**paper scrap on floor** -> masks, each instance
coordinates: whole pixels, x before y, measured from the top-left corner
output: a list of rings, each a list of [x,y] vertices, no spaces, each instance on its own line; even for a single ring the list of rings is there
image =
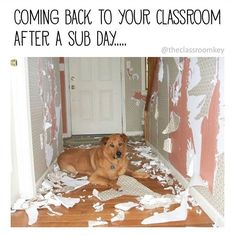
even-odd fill
[[[12,210],[25,210],[28,217],[28,224],[31,225],[37,222],[38,214],[38,209],[46,208],[54,215],[61,215],[61,213],[55,212],[51,209],[50,205],[58,206],[62,205],[67,208],[73,207],[76,204],[80,202],[80,198],[71,198],[63,197],[56,194],[61,193],[66,193],[68,192],[84,186],[89,183],[87,176],[76,179],[69,177],[65,172],[59,171],[56,165],[53,169],[47,176],[42,183],[40,188],[39,188],[37,196],[31,199],[19,199],[12,205]]]
[[[116,215],[111,218],[111,222],[122,221],[124,221],[125,217],[125,212],[121,210],[115,210],[118,212],[117,215]]]
[[[103,211],[104,208],[103,207],[104,204],[102,204],[98,202],[94,204],[93,205],[94,210],[95,208],[95,212],[99,212]]]
[[[35,205],[28,207],[30,208],[25,209],[25,211],[28,217],[28,225],[32,225],[33,224],[37,221],[38,217],[38,213],[37,206],[33,206]]]
[[[115,208],[123,211],[127,211],[134,207],[138,206],[139,204],[134,202],[128,201],[130,202],[119,203],[115,205]]]
[[[68,176],[63,176],[61,180],[65,185],[73,187],[76,189],[84,186],[88,184],[90,182],[86,179],[88,178],[85,179],[85,178],[80,179],[82,178],[75,179]]]
[[[80,202],[80,198],[73,198],[67,197],[55,196],[55,198],[59,200],[62,205],[67,208],[71,208],[72,207],[76,204]]]
[[[188,211],[188,206],[189,206],[187,201],[188,199],[188,191],[184,191],[182,195],[182,198],[180,206],[175,209],[175,210],[167,212],[159,213],[154,213],[153,216],[146,218],[140,223],[142,224],[154,224],[170,222],[177,221],[183,221],[187,219]]]
[[[145,208],[143,209],[152,209],[156,208],[163,207],[165,208],[170,206],[172,204],[176,203],[180,203],[181,199],[179,195],[172,195],[166,194],[168,195],[163,195],[159,197],[156,197],[152,195],[144,195],[143,197],[139,197],[138,200],[139,200],[139,204]]]
[[[58,206],[62,205],[67,208],[73,207],[75,204],[79,203],[80,199],[81,198],[69,198],[58,196],[51,192],[50,192],[44,196],[40,195],[36,198],[27,200],[23,199],[19,199],[15,204],[13,204],[12,208],[16,210],[23,210],[27,213],[28,219],[28,225],[32,225],[32,224],[36,223],[38,216],[38,209],[46,208],[50,211],[55,214],[55,212],[48,206],[51,205]],[[59,215],[61,214],[56,214]]]
[[[103,220],[89,220],[88,222],[88,226],[91,227],[97,226],[104,225],[108,224],[108,222]]]

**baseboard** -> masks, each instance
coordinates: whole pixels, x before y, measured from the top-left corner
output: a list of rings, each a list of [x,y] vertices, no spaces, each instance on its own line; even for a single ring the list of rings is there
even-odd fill
[[[70,138],[71,136],[71,134],[65,133],[63,133],[62,136],[62,138]]]
[[[192,187],[191,186],[189,190],[191,195],[196,201],[197,201],[199,205],[211,219],[218,227],[223,227],[224,225],[224,218],[211,204],[196,188]],[[183,186],[183,187],[187,188],[189,184],[189,182],[169,161],[165,159],[153,145],[148,142],[147,143],[158,156],[158,157],[170,170],[173,175]]]
[[[127,131],[126,134],[128,136],[143,136],[144,132],[143,134],[143,131]]]
[[[128,131],[124,133],[127,135],[130,136],[143,136],[144,132],[142,131]],[[65,133],[63,133],[62,136],[64,138],[70,138],[71,136],[71,134]]]

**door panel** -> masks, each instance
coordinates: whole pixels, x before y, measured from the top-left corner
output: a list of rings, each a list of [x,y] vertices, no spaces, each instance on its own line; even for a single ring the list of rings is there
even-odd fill
[[[112,111],[113,99],[112,92],[109,90],[103,90],[99,91],[99,105],[101,108],[101,110],[99,110],[99,117],[101,121],[106,121],[104,120],[111,121],[113,120],[113,109]]]
[[[120,65],[120,58],[69,58],[70,82],[71,99],[72,121],[72,134],[86,134],[113,133],[122,131],[121,102],[121,88]]]
[[[93,93],[91,91],[85,90],[80,90],[79,99],[77,114],[79,120],[80,119],[86,121],[86,120],[91,121],[93,120],[93,108],[92,110],[93,104]]]

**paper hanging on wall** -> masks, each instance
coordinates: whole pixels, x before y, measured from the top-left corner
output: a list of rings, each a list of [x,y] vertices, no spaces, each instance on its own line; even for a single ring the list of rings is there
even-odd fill
[[[61,113],[61,105],[55,107],[56,117],[56,135],[57,149],[59,146],[59,139],[60,129]]]
[[[170,120],[167,126],[162,132],[164,134],[168,134],[174,132],[178,129],[180,121],[180,117],[174,112],[172,111],[170,115]]]
[[[163,80],[164,74],[163,65],[163,61],[161,57],[160,61],[160,65],[159,69],[160,67],[158,74],[158,79],[161,83]]]
[[[140,78],[139,74],[137,73],[133,73],[133,68],[131,66],[131,61],[127,61],[126,64],[126,68],[127,74],[129,79],[135,80],[139,80]]]
[[[199,58],[197,62],[197,67],[199,67],[201,79],[192,89],[187,92],[191,96],[204,96],[201,103],[199,103],[200,110],[198,116],[197,114],[196,119],[200,119],[200,118],[208,116],[209,107],[211,102],[211,98],[215,87],[215,83],[214,81],[217,75],[217,62],[216,58]]]
[[[44,120],[44,129],[45,131],[53,126],[52,125],[51,123]]]
[[[42,132],[39,136],[40,136],[40,147],[42,151],[44,147],[44,136]]]
[[[158,107],[158,96],[156,96],[156,102],[155,111],[154,118],[157,120],[159,116]]]
[[[193,177],[194,169],[194,158],[196,161],[197,156],[196,156],[193,144],[191,140],[189,138],[187,141],[187,146],[186,163],[187,171],[187,175],[191,177],[192,175]]]
[[[131,98],[131,100],[135,101],[136,102],[136,106],[139,106],[141,101],[144,102],[146,101],[146,95],[143,95],[141,91],[137,90],[137,92],[136,90],[134,94]]]
[[[173,152],[172,151],[172,142],[171,138],[168,138],[164,140],[163,150],[169,153]]]
[[[53,148],[50,144],[46,144],[45,147],[45,156],[47,167],[49,167],[53,158]]]
[[[190,180],[189,185],[189,187],[197,186],[201,186],[208,187],[208,183],[205,179],[204,181],[201,176],[197,174],[194,173]]]

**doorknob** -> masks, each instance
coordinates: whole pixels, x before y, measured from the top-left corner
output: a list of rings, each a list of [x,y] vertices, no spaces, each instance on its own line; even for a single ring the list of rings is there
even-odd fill
[[[74,90],[75,89],[75,85],[71,85],[71,89]]]

